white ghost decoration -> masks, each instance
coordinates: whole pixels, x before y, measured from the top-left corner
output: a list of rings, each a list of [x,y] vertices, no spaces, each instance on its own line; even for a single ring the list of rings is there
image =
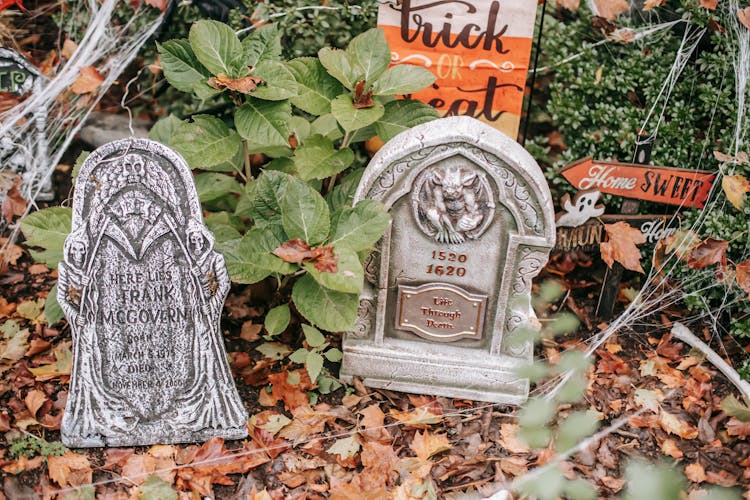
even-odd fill
[[[564,195],[562,199],[562,206],[565,211],[557,214],[556,227],[578,227],[593,217],[597,217],[603,214],[605,210],[604,205],[595,205],[600,197],[601,193],[597,190],[578,192],[572,202],[568,194]]]

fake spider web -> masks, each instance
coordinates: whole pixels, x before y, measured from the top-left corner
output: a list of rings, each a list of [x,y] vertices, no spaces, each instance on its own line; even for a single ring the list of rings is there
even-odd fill
[[[34,201],[49,182],[53,172],[88,116],[159,26],[162,19],[155,9],[142,6],[123,22],[117,10],[123,8],[123,2],[116,0],[75,0],[68,1],[60,24],[64,33],[77,43],[78,47],[68,60],[58,66],[43,84],[41,91],[32,93],[27,99],[0,115],[0,137],[23,138],[23,142],[29,151],[39,151],[40,139],[47,143],[46,154],[29,154],[31,163],[26,165],[26,174],[33,174],[33,179],[23,185],[22,196],[30,201],[24,216],[37,207]],[[78,95],[69,90],[81,75],[80,68],[95,68],[104,80],[93,92]],[[25,118],[33,115],[36,110],[47,110],[47,120],[40,134],[34,121]],[[15,242],[20,225],[16,224],[2,250]],[[81,29],[81,20],[85,20]]]
[[[651,269],[635,299],[606,328],[587,339],[586,357],[590,357],[615,334],[637,334],[645,328],[663,328],[653,318],[661,312],[682,302],[686,293],[684,285],[699,285],[692,293],[699,296],[723,284],[705,278],[714,272],[708,268],[685,276],[678,272],[685,264],[672,254],[667,256],[659,268]],[[685,33],[668,74],[644,118],[643,129],[652,128],[649,140],[656,139],[672,93],[705,31],[691,23],[688,18],[662,23],[655,23],[632,30],[633,41],[647,40],[681,23],[685,24]],[[718,7],[725,11],[726,26],[731,42],[731,53],[735,74],[735,90],[737,110],[732,150],[734,154],[747,147],[747,98],[750,73],[750,31],[739,22],[735,13],[740,7],[738,0],[729,0]],[[96,94],[96,102],[157,26],[152,25],[127,44],[126,56],[110,45],[106,52],[89,50],[79,57],[80,65],[93,65],[109,56],[108,64],[98,67],[103,76],[108,68],[106,82]],[[536,479],[574,454],[585,449],[628,423],[629,419],[643,412],[643,408],[623,416],[569,450],[552,457],[547,463],[510,483],[498,483],[496,490],[515,490],[523,483]],[[703,351],[708,361],[716,366],[746,396],[750,398],[750,387],[720,356],[683,326],[678,324],[672,330],[677,338]],[[47,175],[51,173],[78,127],[93,106],[74,111],[73,117],[59,118],[50,124],[50,137],[59,137],[50,160]],[[705,313],[697,312],[682,318],[685,324],[703,323],[710,327],[715,341],[721,338],[720,318],[722,311],[746,299],[734,298]],[[720,193],[720,177],[715,182],[704,209],[688,229],[700,234],[712,212],[729,209]],[[72,84],[77,76],[71,60],[58,77],[64,76],[50,93],[36,98],[35,102],[59,107],[56,97]],[[537,386],[532,393],[533,397],[553,398],[570,378],[570,374],[563,374]],[[166,473],[187,467],[215,465],[225,461],[226,456],[149,472],[143,475]],[[315,437],[296,443],[297,448],[314,441],[351,437],[360,431],[356,430]],[[487,404],[443,414],[445,417],[466,415],[477,410],[488,410],[504,405]],[[561,65],[572,63],[589,49],[585,47],[581,52],[536,71],[549,71]],[[237,458],[273,451],[274,446],[236,452]],[[91,40],[115,42],[116,35],[108,38],[90,27],[87,33]],[[116,0],[105,0],[97,16],[111,16]],[[121,482],[124,478],[114,478],[90,483],[93,487]],[[61,494],[76,491],[82,487],[72,487],[56,491]],[[23,117],[27,110],[14,111],[13,118]],[[395,422],[378,428],[400,427],[402,422]],[[596,7],[593,0],[586,0],[592,11]],[[604,45],[612,41],[603,40],[591,46]],[[676,284],[674,278],[679,275],[682,284]],[[704,149],[703,158],[712,153]],[[750,249],[746,249],[745,258],[750,257]],[[668,399],[675,390],[665,395]],[[91,5],[99,6],[92,0]]]

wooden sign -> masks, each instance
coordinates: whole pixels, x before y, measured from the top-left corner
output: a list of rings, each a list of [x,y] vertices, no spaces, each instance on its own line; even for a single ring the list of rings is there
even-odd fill
[[[601,192],[629,198],[687,207],[702,208],[707,200],[715,175],[711,172],[700,170],[632,164],[606,161],[594,161],[591,156],[570,164],[561,170],[561,174],[576,188],[583,191],[595,189]]]
[[[513,138],[517,138],[526,79],[528,71],[537,6],[537,0],[498,0],[483,2],[469,2],[457,0],[394,0],[380,4],[378,26],[383,28],[392,51],[392,64],[410,64],[421,65],[433,72],[437,79],[434,85],[408,97],[428,103],[446,115],[468,115],[487,123]]]
[[[606,241],[606,233],[603,224],[611,224],[621,221],[625,221],[631,226],[639,229],[646,239],[646,245],[655,246],[658,241],[666,238],[675,233],[679,228],[679,218],[669,215],[604,215],[598,218],[592,219],[583,224],[576,227],[557,227],[557,234],[555,251],[590,250],[598,248],[601,242]]]

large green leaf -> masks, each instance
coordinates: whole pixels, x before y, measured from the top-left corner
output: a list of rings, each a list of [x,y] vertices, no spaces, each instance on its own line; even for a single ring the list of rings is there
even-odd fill
[[[253,193],[253,199],[251,215],[257,227],[281,227],[282,223],[281,208],[281,199],[287,187],[290,177],[282,172],[265,170],[261,174],[256,181]]]
[[[327,72],[325,68],[318,59],[310,57],[304,57],[292,60],[286,65],[298,83],[298,96],[292,98],[292,103],[300,109],[315,116],[319,116],[330,112],[330,102],[344,91],[343,86]]]
[[[284,231],[289,239],[299,238],[312,245],[320,243],[328,237],[330,226],[329,209],[323,197],[314,189],[304,182],[293,177],[288,177],[286,188],[280,198],[281,218]]]
[[[200,62],[191,48],[190,43],[187,39],[174,39],[161,44],[157,42],[157,48],[160,58],[162,69],[167,80],[172,86],[183,92],[193,92],[198,84],[205,85],[206,80],[210,77],[210,73]]]
[[[374,83],[374,94],[379,95],[410,94],[421,90],[431,85],[435,82],[436,78],[434,74],[423,67],[406,64],[392,66]]]
[[[49,292],[45,302],[44,314],[47,321],[48,325],[52,325],[64,317],[63,311],[57,299],[57,292],[58,288],[56,283]]]
[[[334,213],[331,218],[331,242],[336,248],[347,247],[356,252],[372,248],[375,243],[381,238],[388,226],[389,216],[385,208],[380,202],[373,200],[361,200],[355,207],[342,209]]]
[[[43,251],[30,250],[33,258],[37,261],[45,263],[49,268],[56,268],[63,257],[63,247],[65,239],[71,230],[72,218],[72,208],[53,207],[37,211],[28,215],[21,220],[21,229],[26,239],[26,245],[30,247],[42,247]]]
[[[271,24],[262,27],[254,31],[248,36],[242,40],[242,45],[245,51],[245,65],[253,67],[266,60],[279,60],[282,52],[281,39],[281,34],[276,24]]]
[[[344,135],[335,117],[330,113],[320,116],[311,123],[311,134],[319,134],[324,136],[333,141],[340,138]]]
[[[333,236],[335,227],[334,220],[337,217],[335,212],[343,208],[350,208],[361,178],[364,172],[364,168],[358,168],[350,171],[341,179],[330,193],[326,197],[327,201],[332,212],[332,229],[331,233]]]
[[[172,113],[156,122],[148,133],[148,137],[152,140],[168,145],[175,131],[183,122]]]
[[[391,61],[391,52],[382,29],[374,28],[359,35],[352,40],[347,49],[347,53],[352,64],[357,78],[372,83],[380,77],[387,69]]]
[[[439,114],[435,109],[428,105],[419,101],[413,100],[396,100],[386,104],[383,116],[375,123],[375,127],[377,134],[382,140],[387,142],[400,133],[413,127],[433,120],[439,118]]]
[[[225,174],[209,172],[204,172],[195,176],[195,182],[199,198],[202,203],[214,201],[223,197],[231,193],[240,193],[244,190],[237,180],[233,177]]]
[[[357,82],[356,80],[357,76],[354,70],[348,54],[343,50],[325,47],[319,50],[318,55],[320,63],[324,66],[328,73],[336,79],[348,89],[353,90]]]
[[[354,162],[354,154],[352,150],[348,148],[340,149],[335,149],[332,141],[320,135],[314,135],[306,139],[302,145],[298,147],[293,158],[295,165],[300,177],[304,180],[317,179],[324,179],[332,176],[344,170]]]
[[[322,355],[314,351],[309,351],[306,357],[305,364],[306,369],[311,380],[314,381],[317,379],[320,374],[323,367],[324,361]]]
[[[169,145],[181,153],[192,169],[204,169],[233,160],[241,146],[241,141],[239,135],[218,118],[208,115],[195,115],[192,122],[184,122],[174,130]]]
[[[247,73],[248,67],[244,64],[245,58],[245,51],[238,37],[230,27],[220,22],[211,20],[200,20],[193,24],[189,33],[189,41],[197,60],[214,75],[224,74],[233,78],[244,77]]]
[[[349,132],[362,128],[374,123],[384,115],[384,106],[376,101],[373,106],[368,108],[354,108],[352,95],[347,94],[339,96],[331,102],[331,110],[336,119],[343,129]]]
[[[362,288],[364,273],[363,268],[356,253],[352,250],[345,247],[335,249],[335,254],[338,260],[337,273],[321,272],[316,269],[312,263],[305,263],[304,266],[310,275],[321,285],[329,289],[347,293],[360,293]]]
[[[235,126],[240,135],[245,139],[249,153],[262,153],[272,156],[283,156],[291,151],[288,140],[291,134],[289,127],[289,122],[291,118],[291,104],[287,101],[281,101],[277,102],[260,100],[251,97],[235,112]]]
[[[257,87],[252,93],[253,97],[266,100],[279,101],[291,98],[298,95],[298,84],[292,72],[282,62],[266,60],[262,62],[253,70],[252,75],[261,78],[265,83]]]
[[[289,325],[291,317],[290,309],[288,304],[283,304],[269,310],[266,316],[264,323],[265,328],[268,334],[272,336],[282,333]]]
[[[353,327],[356,320],[359,301],[358,294],[343,293],[328,289],[322,286],[310,275],[305,275],[295,283],[292,293],[294,304],[303,316],[316,326],[327,331],[348,331]]]
[[[253,228],[249,231],[239,240],[233,240],[216,246],[224,254],[229,274],[234,282],[246,284],[257,283],[274,273],[287,274],[294,272],[295,268],[292,264],[287,263],[270,253],[277,248],[281,243],[277,237],[268,229]]]

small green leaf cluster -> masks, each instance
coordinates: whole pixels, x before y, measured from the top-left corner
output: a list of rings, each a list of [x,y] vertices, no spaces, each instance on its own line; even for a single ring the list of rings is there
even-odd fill
[[[28,434],[23,434],[17,431],[12,431],[6,434],[6,439],[9,445],[9,454],[11,458],[16,459],[22,456],[29,459],[38,456],[48,457],[49,456],[62,456],[69,450],[59,441],[55,441],[49,442],[39,437]]]
[[[323,394],[327,394],[338,389],[341,385],[324,367],[324,361],[327,360],[334,363],[341,361],[343,354],[339,349],[330,347],[323,334],[317,329],[311,325],[303,324],[302,327],[304,335],[308,348],[301,348],[289,355],[289,359],[295,363],[304,364],[305,367],[311,380],[317,383],[319,393]]]

